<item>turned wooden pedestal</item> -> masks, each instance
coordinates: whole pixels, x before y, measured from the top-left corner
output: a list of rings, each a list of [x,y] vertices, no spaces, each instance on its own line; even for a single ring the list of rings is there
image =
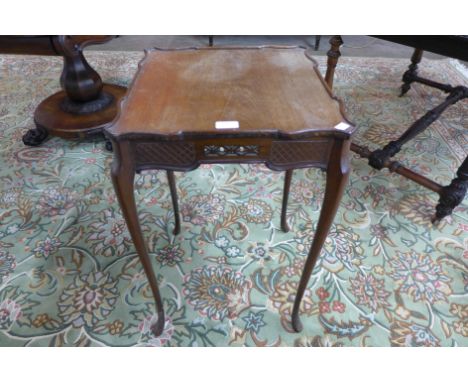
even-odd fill
[[[27,145],[35,146],[40,144],[50,135],[65,138],[84,138],[91,135],[102,134],[103,128],[115,118],[117,111],[117,104],[126,92],[126,88],[118,85],[103,84],[99,75],[88,63],[83,55],[83,50],[87,45],[104,43],[110,40],[115,36],[0,36],[0,53],[52,55],[61,55],[64,59],[64,68],[60,80],[63,90],[47,98],[38,105],[34,115],[35,128],[28,131],[23,137],[23,142]]]

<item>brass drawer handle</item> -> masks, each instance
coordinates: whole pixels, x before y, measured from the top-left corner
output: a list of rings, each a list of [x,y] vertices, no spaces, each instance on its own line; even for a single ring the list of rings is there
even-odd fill
[[[220,156],[258,156],[260,149],[258,145],[205,145],[203,151],[205,156],[209,157]]]

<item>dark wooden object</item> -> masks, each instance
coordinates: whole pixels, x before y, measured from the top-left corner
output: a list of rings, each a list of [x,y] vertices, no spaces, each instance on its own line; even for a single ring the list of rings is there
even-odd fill
[[[349,174],[349,153],[350,139],[354,128],[344,115],[341,104],[334,97],[319,72],[315,63],[303,49],[271,47],[232,48],[208,48],[168,51],[149,51],[142,62],[121,108],[120,114],[112,126],[104,130],[113,143],[115,153],[112,174],[115,190],[130,232],[152,288],[158,313],[158,320],[153,329],[154,335],[160,335],[164,325],[162,301],[138,221],[133,189],[134,172],[146,169],[161,169],[167,171],[176,218],[175,234],[179,231],[177,200],[173,171],[189,171],[204,163],[265,163],[270,169],[286,171],[285,188],[281,221],[282,228],[286,231],[286,205],[293,169],[311,167],[327,169],[327,182],[324,200],[315,235],[298,288],[292,315],[292,327],[297,331],[303,329],[299,317],[299,307],[312,271],[335,215]],[[219,121],[237,121],[239,128],[216,129]]]
[[[416,49],[420,49],[424,51],[429,51],[441,55],[454,58],[465,61],[468,61],[468,53],[467,44],[468,36],[458,35],[412,35],[408,36],[402,35],[377,35],[372,37],[374,37],[388,41],[408,46]]]
[[[316,35],[315,37],[315,41],[314,50],[317,51],[319,50],[321,38],[321,35]]]
[[[316,35],[315,38],[314,50],[317,52],[320,46],[321,37],[320,35]],[[209,35],[208,38],[208,46],[212,47],[214,44],[214,35]]]
[[[468,157],[466,157],[464,161],[459,168],[456,174],[456,177],[452,180],[450,184],[441,188],[439,195],[440,196],[438,205],[436,207],[436,213],[435,218],[439,219],[452,213],[453,209],[460,204],[461,204],[464,199],[468,189]]]
[[[126,88],[117,85],[103,84],[99,75],[88,63],[83,55],[83,50],[87,45],[105,43],[115,36],[83,36],[0,36],[0,53],[22,54],[57,55],[64,56],[64,66],[60,81],[63,90],[49,97],[40,103],[34,114],[36,128],[28,131],[23,137],[23,142],[27,145],[35,146],[40,144],[50,135],[66,138],[83,138],[91,135],[102,134],[102,129],[115,118],[117,111],[117,104],[125,93]]]
[[[180,215],[179,211],[178,202],[177,192],[175,180],[174,173],[172,170],[168,170],[167,173],[168,181],[170,189],[171,197],[173,205],[173,209],[175,221],[175,226],[173,232],[174,236],[180,233]]]
[[[390,142],[385,146],[372,152],[367,149],[356,144],[352,144],[352,149],[362,157],[368,158],[369,165],[378,170],[385,168],[398,173],[439,194],[440,198],[435,213],[432,218],[432,222],[436,222],[451,214],[454,208],[462,203],[468,188],[468,156],[458,169],[456,177],[452,181],[450,185],[444,186],[438,184],[425,177],[406,168],[399,163],[390,159],[400,151],[403,145],[428,128],[433,122],[437,120],[448,107],[468,97],[468,88],[464,86],[453,86],[439,83],[429,79],[423,78],[418,75],[418,65],[421,61],[424,50],[468,61],[468,36],[374,36],[379,38],[409,46],[415,48],[408,70],[403,75],[403,83],[401,89],[401,97],[409,91],[413,82],[419,83],[436,88],[448,94],[444,102],[426,113],[416,121],[397,139]]]
[[[331,89],[333,88],[334,74],[335,70],[338,60],[341,55],[340,51],[340,47],[343,43],[341,36],[332,36],[329,42],[331,46],[330,50],[327,53],[328,58],[327,61],[327,69],[325,77],[325,80],[330,88]]]
[[[403,78],[403,83],[400,96],[402,96],[408,92],[410,88],[412,82],[413,82],[417,75],[417,66],[420,62],[422,58],[423,52],[423,50],[419,49],[415,49],[411,58],[411,63],[407,71],[404,73]]]
[[[290,188],[293,172],[292,168],[291,170],[287,170],[285,173],[285,179],[283,191],[283,198],[281,214],[281,227],[284,233],[285,232],[289,232],[290,228],[287,222],[287,207]]]

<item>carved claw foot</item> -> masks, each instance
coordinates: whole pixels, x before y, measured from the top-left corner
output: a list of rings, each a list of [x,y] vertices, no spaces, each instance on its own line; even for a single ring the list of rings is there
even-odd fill
[[[38,146],[47,139],[48,135],[48,134],[47,130],[42,127],[36,124],[36,128],[28,130],[23,136],[22,139],[23,143],[28,146]]]

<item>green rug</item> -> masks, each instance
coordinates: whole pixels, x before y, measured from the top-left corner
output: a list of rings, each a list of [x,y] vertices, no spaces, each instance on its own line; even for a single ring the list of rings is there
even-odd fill
[[[289,208],[292,231],[286,234],[279,230],[283,174],[273,172],[260,165],[205,165],[193,172],[176,174],[183,222],[181,235],[174,237],[171,233],[173,218],[165,173],[149,172],[137,177],[137,200],[143,227],[159,281],[168,319],[162,337],[154,338],[148,328],[155,320],[152,296],[120,212],[108,174],[112,155],[105,151],[103,141],[71,142],[54,137],[38,148],[24,147],[20,136],[32,126],[33,110],[42,99],[59,89],[60,58],[0,56],[0,346],[441,346],[468,346],[468,205],[466,201],[436,228],[428,222],[438,198],[433,193],[400,176],[373,170],[354,154],[350,181],[334,224],[306,292],[302,309],[303,333],[294,333],[289,324],[293,297],[314,231],[322,199],[324,173],[313,169],[295,171]],[[442,92],[416,84],[406,97],[398,98],[400,79],[410,60],[362,58],[342,58],[337,70],[336,93],[344,100],[349,117],[359,128],[355,141],[377,148],[403,132],[417,117],[443,100]],[[467,102],[460,102],[397,155],[405,165],[446,185],[467,153]],[[142,53],[90,52],[86,56],[107,82],[129,84]],[[422,60],[421,74],[447,84],[468,84],[455,62]]]

